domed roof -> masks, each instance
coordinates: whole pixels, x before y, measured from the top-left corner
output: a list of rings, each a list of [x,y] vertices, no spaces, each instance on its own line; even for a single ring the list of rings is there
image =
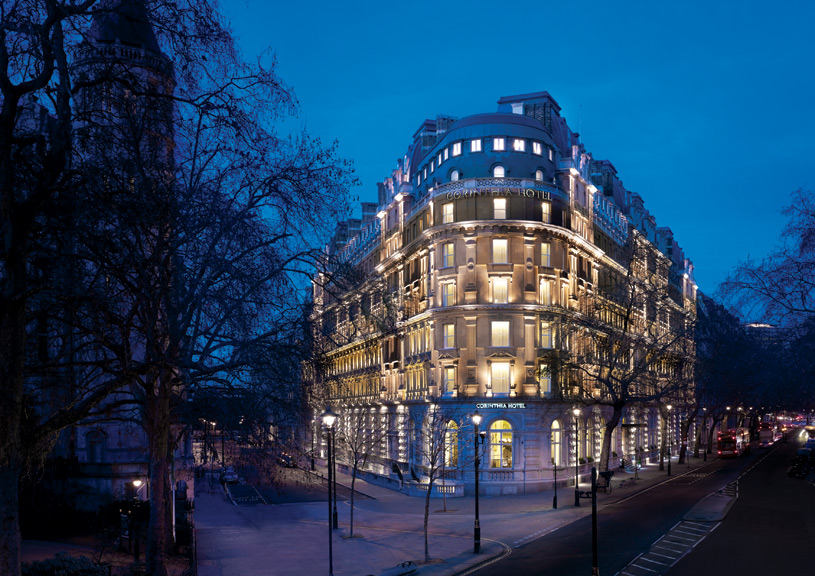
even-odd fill
[[[147,50],[156,53],[161,53],[152,27],[149,22],[143,0],[103,0],[99,11],[94,17],[90,31],[90,38],[98,42],[114,44],[118,41],[122,44]]]

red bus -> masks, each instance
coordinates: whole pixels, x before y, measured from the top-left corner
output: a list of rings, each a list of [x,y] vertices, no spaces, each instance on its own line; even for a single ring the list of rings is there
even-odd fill
[[[718,455],[722,457],[736,457],[750,450],[750,431],[746,428],[737,428],[720,432],[718,434]]]

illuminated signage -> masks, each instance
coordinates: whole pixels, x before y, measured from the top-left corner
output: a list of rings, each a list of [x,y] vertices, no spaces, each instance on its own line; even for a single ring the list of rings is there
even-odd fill
[[[462,198],[466,198],[480,196],[501,196],[505,197],[514,195],[534,199],[551,200],[551,194],[549,191],[529,188],[510,188],[508,189],[469,189],[453,191],[446,194],[446,199],[450,200]]]
[[[476,406],[477,409],[526,409],[526,403],[477,403]]]

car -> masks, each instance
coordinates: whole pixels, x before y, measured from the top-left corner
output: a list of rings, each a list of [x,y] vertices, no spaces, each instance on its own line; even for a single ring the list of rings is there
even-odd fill
[[[296,467],[296,463],[294,457],[290,454],[286,452],[282,452],[277,456],[278,463],[288,468],[292,468]]]
[[[221,483],[226,484],[231,484],[239,482],[239,478],[237,474],[231,466],[222,470],[220,477]]]

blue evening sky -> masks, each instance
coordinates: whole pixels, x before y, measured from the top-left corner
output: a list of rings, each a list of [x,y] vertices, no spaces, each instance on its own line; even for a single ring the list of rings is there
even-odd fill
[[[422,121],[443,114],[459,117],[496,110],[498,97],[546,90],[560,103],[563,115],[595,158],[611,160],[627,188],[640,194],[659,226],[669,226],[696,269],[696,281],[702,291],[712,292],[739,260],[762,257],[777,243],[784,221],[780,212],[797,188],[815,189],[815,65],[815,1],[611,2],[484,1],[344,2],[312,1],[222,0],[245,57],[252,58],[268,47],[277,55],[279,75],[297,93],[301,106],[300,121],[310,132],[328,141],[338,139],[341,154],[354,160],[361,186],[353,192],[362,201],[376,201],[376,183],[389,175]]]

